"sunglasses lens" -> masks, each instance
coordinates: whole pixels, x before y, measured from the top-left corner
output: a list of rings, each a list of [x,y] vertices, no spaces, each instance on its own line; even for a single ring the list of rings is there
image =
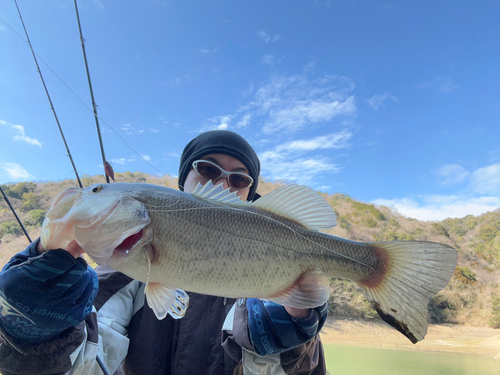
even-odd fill
[[[235,174],[230,174],[229,179],[229,185],[237,189],[242,189],[247,187],[250,185],[251,181],[249,178],[243,175]]]
[[[220,177],[222,173],[220,169],[215,166],[208,163],[201,162],[197,162],[196,168],[199,174],[203,177],[210,180],[216,179]]]
[[[227,176],[229,186],[233,188],[239,189],[243,189],[248,187],[252,184],[252,180],[249,176],[235,172],[226,172],[216,165],[208,162],[201,161],[197,161],[193,163],[193,167],[195,168],[199,175],[206,179],[211,180],[216,180],[220,178],[223,174]]]

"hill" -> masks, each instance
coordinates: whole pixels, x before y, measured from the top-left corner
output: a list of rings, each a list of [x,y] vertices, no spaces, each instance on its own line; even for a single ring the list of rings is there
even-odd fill
[[[325,232],[337,236],[358,241],[398,240],[403,241],[430,241],[444,243],[456,248],[459,255],[457,268],[448,286],[430,300],[429,315],[432,322],[462,324],[500,328],[500,272],[500,209],[476,217],[471,215],[458,219],[448,219],[438,222],[424,222],[405,217],[384,206],[377,206],[357,201],[344,194],[331,195],[319,192],[333,208],[337,215],[337,226]],[[59,182],[28,182],[4,185],[2,187],[33,239],[39,236],[41,224],[53,198],[65,188],[77,185],[72,179]],[[354,283],[346,280],[332,279],[331,284],[330,312],[332,316],[368,319],[377,319],[377,314]],[[27,241],[5,201],[0,199],[0,266],[4,265],[12,255],[26,247]],[[157,177],[139,172],[116,173],[116,182],[143,182],[177,188],[177,179],[170,176]],[[260,180],[258,192],[262,195],[266,194],[284,184]],[[103,175],[81,177],[84,186],[106,182]]]

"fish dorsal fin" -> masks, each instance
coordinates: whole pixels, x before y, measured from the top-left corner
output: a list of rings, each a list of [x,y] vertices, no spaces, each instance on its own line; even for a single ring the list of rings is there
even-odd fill
[[[198,183],[198,184],[192,193],[192,195],[202,198],[211,200],[216,201],[219,203],[242,204],[247,204],[249,203],[242,200],[239,195],[238,197],[236,192],[230,192],[230,188],[224,189],[222,183],[215,186],[214,185],[211,180],[204,184]]]
[[[298,222],[307,228],[316,230],[333,228],[336,224],[336,220],[335,213],[333,209],[324,198],[311,188],[301,185],[287,185],[279,188],[263,196],[259,199],[251,204],[251,206],[279,215]]]

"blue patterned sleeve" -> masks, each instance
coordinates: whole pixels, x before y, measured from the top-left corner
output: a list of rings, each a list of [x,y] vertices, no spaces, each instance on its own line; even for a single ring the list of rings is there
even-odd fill
[[[91,312],[93,302],[98,290],[97,276],[93,269],[81,258],[75,258],[65,250],[51,250],[40,255],[36,250],[38,239],[22,252],[15,255],[5,266],[0,273],[0,330],[4,333],[27,344],[37,343],[54,337],[67,329],[74,327],[83,321],[86,315]]]
[[[305,317],[301,318],[291,317],[283,306],[272,302],[253,298],[247,299],[248,321],[248,327],[252,344],[257,354],[262,355],[280,353],[297,347],[309,341],[317,335],[321,329],[327,317],[328,303],[310,310],[309,314]]]

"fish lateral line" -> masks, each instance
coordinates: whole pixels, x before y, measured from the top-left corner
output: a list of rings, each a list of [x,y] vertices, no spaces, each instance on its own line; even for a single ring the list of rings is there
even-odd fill
[[[186,211],[209,210],[233,210],[255,215],[260,217],[274,222],[286,228],[292,232],[296,235],[317,246],[338,256],[348,260],[352,261],[375,271],[375,268],[363,262],[336,251],[320,244],[310,239],[299,233],[291,227],[284,223],[276,219],[258,212],[245,209],[242,207],[238,207],[230,206],[223,202],[212,201],[207,199],[211,203],[220,205],[220,207],[200,207],[184,208],[165,210],[148,210],[148,212],[179,212]],[[303,225],[296,221],[297,225],[300,225],[306,229]],[[248,208],[252,206],[245,206],[245,208]]]

